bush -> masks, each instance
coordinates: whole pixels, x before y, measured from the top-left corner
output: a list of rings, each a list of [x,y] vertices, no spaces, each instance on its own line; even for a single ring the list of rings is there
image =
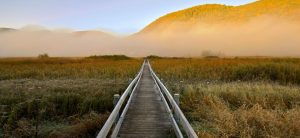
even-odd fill
[[[49,55],[46,53],[42,54],[40,54],[39,53],[38,58],[43,59],[49,58]]]

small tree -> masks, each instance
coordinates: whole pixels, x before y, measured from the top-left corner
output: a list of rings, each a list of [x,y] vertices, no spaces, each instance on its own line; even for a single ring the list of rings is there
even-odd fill
[[[39,53],[38,58],[44,59],[47,58],[49,58],[49,55],[46,53],[42,54],[40,54]]]
[[[207,51],[203,51],[202,53],[202,57],[207,58],[218,58],[223,57],[226,55],[224,53],[220,52],[219,53],[206,50]]]
[[[207,57],[214,56],[214,53],[208,50],[206,50],[202,52],[202,57]]]

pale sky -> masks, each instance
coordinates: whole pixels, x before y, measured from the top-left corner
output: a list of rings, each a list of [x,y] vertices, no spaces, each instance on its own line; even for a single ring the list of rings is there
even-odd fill
[[[254,0],[0,0],[0,27],[5,27],[20,28],[29,25],[40,25],[50,29],[64,28],[68,28],[76,30],[81,30],[100,29],[122,34],[130,34],[138,31],[159,17],[171,12],[202,4],[211,3],[217,3],[231,5],[240,5],[256,1]]]

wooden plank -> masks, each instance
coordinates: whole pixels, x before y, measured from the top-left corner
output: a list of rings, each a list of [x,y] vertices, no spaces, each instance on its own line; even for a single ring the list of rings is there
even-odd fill
[[[148,64],[145,64],[142,76],[141,81],[137,90],[135,94],[134,92],[133,98],[123,122],[120,129],[118,136],[122,138],[139,138],[143,137],[156,138],[163,138],[167,137],[173,129],[172,128],[171,121],[162,101],[159,92],[154,90],[155,83],[150,73]]]

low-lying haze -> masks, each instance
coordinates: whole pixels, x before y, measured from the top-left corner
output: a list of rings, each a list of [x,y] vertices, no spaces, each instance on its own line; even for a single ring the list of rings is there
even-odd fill
[[[201,53],[206,50],[223,53],[228,56],[300,56],[300,29],[299,22],[291,21],[280,18],[268,16],[263,16],[253,19],[249,22],[240,24],[230,23],[214,25],[206,24],[198,24],[191,28],[185,28],[188,24],[175,23],[166,27],[163,31],[159,31],[149,34],[139,34],[127,37],[117,37],[96,31],[79,32],[59,31],[37,30],[32,30],[24,29],[16,31],[6,31],[0,32],[0,57],[31,57],[43,53],[47,53],[51,56],[83,56],[113,54],[123,54],[131,56],[146,56],[152,54],[162,56],[201,56]]]

